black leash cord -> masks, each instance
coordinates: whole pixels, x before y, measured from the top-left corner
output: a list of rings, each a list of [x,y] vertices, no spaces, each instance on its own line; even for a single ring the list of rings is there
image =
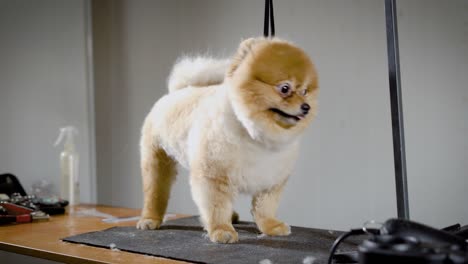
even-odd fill
[[[271,37],[274,37],[275,35],[274,13],[273,8],[273,0],[265,0],[265,6],[264,25],[264,37],[270,37],[269,30],[269,23],[271,27]]]

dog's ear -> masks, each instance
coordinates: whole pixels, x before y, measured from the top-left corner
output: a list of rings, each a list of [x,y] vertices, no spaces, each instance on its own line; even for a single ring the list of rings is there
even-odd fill
[[[233,57],[231,61],[231,64],[227,72],[227,77],[231,77],[238,68],[242,62],[246,57],[250,52],[251,54],[252,48],[261,40],[258,38],[248,38],[250,39],[243,40],[240,44],[238,49],[236,53]]]

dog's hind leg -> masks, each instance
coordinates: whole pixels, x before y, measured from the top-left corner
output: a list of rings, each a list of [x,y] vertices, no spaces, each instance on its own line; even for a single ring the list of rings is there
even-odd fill
[[[159,228],[164,218],[172,185],[175,179],[177,173],[176,168],[176,163],[173,158],[169,157],[165,151],[157,145],[157,143],[151,133],[151,124],[146,120],[144,126],[141,141],[141,170],[143,183],[144,203],[140,219],[137,224],[137,229],[155,229]]]

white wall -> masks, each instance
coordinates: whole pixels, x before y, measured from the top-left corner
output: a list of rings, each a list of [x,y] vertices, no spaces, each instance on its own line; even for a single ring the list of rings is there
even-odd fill
[[[87,24],[87,1],[32,0],[0,1],[0,172],[12,172],[18,175],[27,189],[38,179],[46,179],[58,185],[58,150],[51,147],[59,127],[73,123],[80,129],[80,138],[82,201],[93,202],[93,131],[92,97],[95,96],[99,203],[139,208],[142,204],[141,181],[138,166],[138,145],[140,125],[155,100],[166,93],[165,80],[175,59],[183,53],[207,52],[227,56],[233,53],[240,39],[261,34],[263,19],[263,1],[222,1],[210,0],[188,1],[94,1],[93,6],[96,89],[95,94],[89,94],[86,44]],[[295,175],[291,178],[281,204],[279,216],[292,224],[326,228],[343,229],[359,225],[367,219],[383,220],[396,214],[387,76],[383,3],[371,0],[314,0],[274,1],[278,35],[293,40],[307,51],[315,61],[320,74],[321,95],[319,116],[306,135]],[[462,0],[445,1],[414,1],[398,1],[404,113],[406,134],[411,215],[413,219],[437,226],[468,222],[468,211],[464,205],[467,198],[468,118],[468,77],[467,2]],[[186,174],[183,170],[173,191],[169,209],[174,212],[198,213],[191,199]],[[249,198],[241,197],[236,206],[242,218],[249,219]]]
[[[80,130],[78,151],[81,157],[81,197],[84,202],[94,202],[91,163],[93,155],[90,128],[92,114],[87,83],[86,52],[86,1],[45,0],[41,1],[27,0],[0,0],[0,172],[10,172],[18,176],[26,190],[29,191],[32,183],[41,179],[46,179],[58,187],[60,174],[59,163],[60,150],[52,147],[61,126],[74,125]]]
[[[385,25],[383,1],[367,0],[293,0],[289,1],[274,1],[278,35],[294,41],[305,49],[315,61],[319,72],[321,89],[319,115],[305,137],[296,171],[289,182],[278,215],[292,224],[325,228],[344,229],[361,225],[366,220],[373,219],[382,221],[396,215],[393,157],[388,86]],[[141,208],[142,200],[138,147],[141,123],[154,102],[166,92],[166,78],[175,59],[182,54],[206,52],[228,56],[233,53],[241,39],[262,34],[263,26],[263,1],[240,0],[158,1],[95,1],[94,6],[94,26],[96,81],[96,120],[99,203]],[[468,213],[463,203],[468,197],[466,190],[467,153],[466,84],[467,62],[466,1],[429,2],[421,1],[399,1],[402,77],[408,150],[408,170],[411,212],[415,219],[434,225],[441,226],[467,221]],[[174,188],[168,211],[194,214],[198,212],[191,198],[186,173],[183,170]],[[236,206],[243,219],[250,219],[249,207],[250,199],[241,196]]]
[[[306,135],[297,169],[289,182],[278,214],[290,224],[343,229],[358,225],[369,219],[382,220],[396,214],[386,62],[385,29],[382,4],[376,1],[295,1],[275,1],[275,9],[278,35],[293,40],[307,51],[315,61],[319,70],[321,91],[319,116]],[[114,1],[94,3],[94,30],[96,81],[96,111],[98,179],[98,201],[102,203],[141,208],[142,201],[138,146],[141,123],[154,102],[166,92],[166,78],[175,59],[183,53],[204,52],[226,55],[231,55],[242,38],[261,35],[263,26],[263,1]],[[198,213],[191,199],[187,178],[183,171],[174,189],[168,210],[175,212]],[[236,204],[242,218],[250,219],[248,198],[244,197]]]
[[[410,215],[414,219],[441,227],[456,223],[468,223],[468,208],[466,204],[468,197],[468,70],[468,1],[464,0],[432,1],[399,1],[400,50],[402,74],[403,102],[406,133]]]

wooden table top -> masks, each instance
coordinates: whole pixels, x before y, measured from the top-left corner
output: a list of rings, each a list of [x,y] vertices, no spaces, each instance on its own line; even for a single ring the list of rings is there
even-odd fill
[[[61,262],[70,263],[141,263],[174,264],[187,263],[185,262],[137,254],[121,251],[115,251],[108,249],[64,242],[59,239],[87,232],[103,230],[115,226],[135,226],[136,221],[130,221],[118,223],[107,223],[103,222],[101,217],[80,215],[77,212],[89,209],[94,209],[100,212],[118,217],[131,217],[140,215],[140,210],[96,205],[81,205],[73,207],[74,213],[67,213],[63,215],[52,216],[49,221],[38,222],[22,224],[13,224],[0,226],[0,250]],[[172,219],[184,216],[182,215],[174,215]]]

